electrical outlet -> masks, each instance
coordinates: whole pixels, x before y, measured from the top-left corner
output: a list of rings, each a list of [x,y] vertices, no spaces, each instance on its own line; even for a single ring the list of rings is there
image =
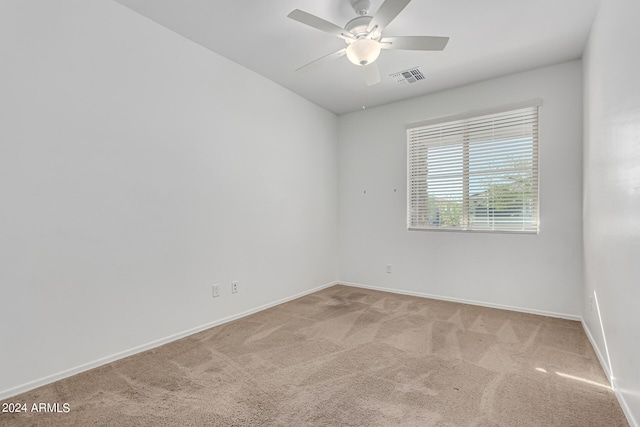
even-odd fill
[[[392,266],[389,264],[387,264],[386,267],[386,273],[390,274],[392,271]]]
[[[232,281],[231,284],[231,292],[233,293],[237,293],[238,291],[238,285],[239,287],[238,281]]]
[[[216,284],[212,285],[212,297],[214,298],[219,297],[219,284]]]

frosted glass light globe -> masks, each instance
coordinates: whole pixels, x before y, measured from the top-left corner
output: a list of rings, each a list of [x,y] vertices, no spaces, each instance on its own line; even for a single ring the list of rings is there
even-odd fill
[[[381,50],[380,44],[375,40],[362,38],[354,41],[347,46],[346,54],[349,60],[355,65],[364,66],[374,62],[380,54]]]

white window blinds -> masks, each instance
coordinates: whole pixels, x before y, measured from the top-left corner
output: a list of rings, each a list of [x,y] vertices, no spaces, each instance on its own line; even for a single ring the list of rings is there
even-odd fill
[[[538,106],[533,106],[498,113],[410,128],[407,130],[408,158],[408,229],[434,229],[538,232]]]

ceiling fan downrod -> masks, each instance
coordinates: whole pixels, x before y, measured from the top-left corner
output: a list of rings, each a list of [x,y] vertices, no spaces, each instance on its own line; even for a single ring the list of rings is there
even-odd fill
[[[352,6],[354,10],[357,15],[363,16],[368,14],[371,6],[371,4],[370,0],[352,0]]]

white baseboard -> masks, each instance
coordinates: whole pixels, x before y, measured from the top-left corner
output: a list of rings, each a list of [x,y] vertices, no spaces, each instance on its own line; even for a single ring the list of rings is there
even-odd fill
[[[402,290],[391,288],[381,287],[362,284],[349,282],[339,281],[338,284],[393,293],[420,297],[439,300],[461,303],[492,308],[514,311],[565,319],[569,320],[580,321],[582,320],[581,316],[533,309],[506,305],[496,304],[483,301],[470,300],[458,298],[430,294],[419,292]]]
[[[240,313],[230,316],[175,334],[108,356],[38,379],[23,384],[12,388],[0,391],[0,401],[11,397],[71,376],[115,361],[144,351],[149,350],[208,329],[255,313],[318,291],[338,284],[338,282],[331,282],[306,291],[268,303]]]
[[[218,326],[275,306],[304,296],[338,284],[348,286],[413,296],[494,308],[567,319],[581,321],[586,334],[609,381],[621,407],[631,427],[640,427],[632,414],[623,394],[619,391],[615,380],[612,376],[607,362],[595,341],[591,332],[582,318],[578,316],[505,305],[495,304],[479,301],[448,297],[418,292],[339,281],[335,281],[299,293],[288,297],[265,304],[243,312],[230,316],[160,339],[63,371],[5,390],[0,391],[0,401],[39,387],[138,353],[155,348],[213,327]]]
[[[609,365],[608,361],[602,353],[593,336],[591,331],[583,319],[581,322],[584,330],[587,336],[605,374],[611,386],[613,387],[612,380],[612,374]]]
[[[640,427],[640,426],[634,417],[624,395],[620,390],[610,368],[609,363],[602,353],[593,336],[591,331],[583,319],[582,321],[582,325],[595,353],[615,395],[631,427]]]
[[[627,402],[623,393],[621,393],[619,388],[617,385],[615,378],[613,380],[612,388],[621,407],[625,416],[626,416],[628,422],[631,427],[640,427],[640,425],[633,415],[633,414]]]

